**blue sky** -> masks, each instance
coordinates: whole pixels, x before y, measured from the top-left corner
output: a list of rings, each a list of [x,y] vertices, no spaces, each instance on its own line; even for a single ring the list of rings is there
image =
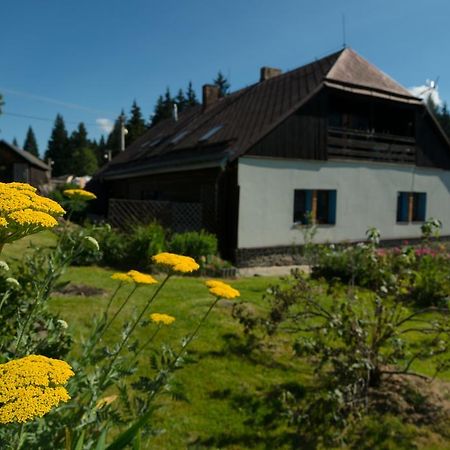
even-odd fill
[[[156,99],[169,86],[174,91],[192,81],[199,96],[202,84],[212,81],[219,68],[228,77],[234,90],[257,81],[260,67],[266,65],[288,70],[342,48],[342,15],[345,15],[347,44],[406,87],[419,86],[439,76],[438,90],[441,99],[450,101],[450,60],[447,56],[447,44],[450,40],[450,2],[446,0],[317,0],[313,1],[293,0],[145,0],[1,0],[0,52],[0,89],[5,101],[4,114],[0,116],[0,139],[12,140],[15,136],[22,146],[28,125],[32,125],[36,133],[41,153],[45,150],[55,116],[58,112],[62,114],[71,132],[79,121],[85,122],[91,137],[99,138],[103,131],[96,121],[100,119],[114,120],[123,107],[127,113],[135,98],[147,119],[151,113]],[[12,114],[34,117],[30,118],[18,117]]]

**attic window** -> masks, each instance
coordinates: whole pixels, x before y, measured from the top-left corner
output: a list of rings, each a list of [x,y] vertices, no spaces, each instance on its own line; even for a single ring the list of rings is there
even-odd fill
[[[177,143],[183,138],[187,135],[188,131],[186,130],[179,133],[175,136],[174,136],[170,142],[171,144],[175,144]]]
[[[199,142],[204,142],[206,141],[219,131],[219,130],[223,128],[223,125],[218,125],[212,128],[202,136],[199,138]]]
[[[141,148],[153,147],[157,145],[161,142],[162,138],[158,138],[151,141],[146,141],[143,145],[142,143]]]

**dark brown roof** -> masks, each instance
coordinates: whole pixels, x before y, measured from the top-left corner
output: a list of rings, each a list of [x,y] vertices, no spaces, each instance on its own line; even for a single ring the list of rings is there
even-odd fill
[[[350,49],[344,49],[306,65],[235,92],[219,100],[204,111],[200,105],[181,113],[177,122],[172,119],[167,119],[151,129],[128,147],[125,151],[114,158],[98,175],[107,178],[118,178],[165,170],[174,170],[191,165],[205,164],[218,165],[241,156],[263,137],[299,108],[325,85],[330,85],[335,88],[356,90],[373,95],[387,96],[402,101],[420,103],[418,99],[414,97],[405,89]],[[205,142],[201,142],[202,137],[214,129],[217,129]]]
[[[1,139],[0,144],[7,147],[18,155],[32,165],[36,166],[44,170],[49,170],[49,166],[46,163],[30,153],[5,141]]]

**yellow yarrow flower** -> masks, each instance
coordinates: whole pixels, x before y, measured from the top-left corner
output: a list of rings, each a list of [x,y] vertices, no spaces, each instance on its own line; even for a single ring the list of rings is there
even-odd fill
[[[162,252],[152,257],[152,260],[156,263],[167,267],[174,271],[183,273],[187,273],[192,272],[198,270],[200,266],[197,264],[193,258],[166,252]]]
[[[23,190],[27,191],[36,192],[37,190],[36,188],[27,183],[16,182],[12,182],[7,184],[5,183],[0,183],[0,186],[4,186],[12,188],[19,190]]]
[[[52,216],[46,213],[29,209],[25,209],[23,210],[19,210],[12,213],[7,216],[11,221],[21,226],[26,227],[45,229],[46,228],[52,228],[58,224],[57,220]]]
[[[82,189],[67,189],[63,191],[64,195],[71,199],[78,200],[88,201],[89,200],[93,200],[97,198],[94,194],[86,190]]]
[[[37,194],[35,188],[26,183],[0,183],[0,244],[10,243],[23,237],[40,231],[47,228],[52,228],[57,225],[56,217],[64,215],[65,211],[57,202]]]
[[[176,319],[172,316],[165,314],[157,313],[153,313],[151,314],[150,315],[150,320],[154,322],[155,323],[161,323],[165,325],[169,325],[173,323]]]
[[[232,299],[240,296],[240,292],[229,285],[221,281],[217,280],[209,280],[204,283],[209,287],[209,292],[213,295],[219,298]]]
[[[128,283],[132,283],[133,281],[132,277],[125,273],[114,273],[111,277],[111,279],[119,281]]]
[[[127,275],[137,284],[145,284],[149,285],[158,283],[156,279],[154,279],[151,275],[145,274],[135,270],[131,270],[125,275]]]
[[[38,355],[30,355],[23,358],[10,361],[4,364],[0,364],[0,423],[22,423],[37,417],[42,417],[61,402],[69,401],[70,397],[64,386],[69,378],[74,375],[70,365],[63,361]]]

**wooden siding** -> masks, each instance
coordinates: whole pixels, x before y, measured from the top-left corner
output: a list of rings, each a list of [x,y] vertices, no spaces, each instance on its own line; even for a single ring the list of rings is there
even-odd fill
[[[260,156],[284,158],[294,158],[322,160],[327,159],[326,150],[326,96],[323,94],[319,94],[297,112],[292,115],[255,145],[247,154],[249,155]]]
[[[416,119],[417,124],[416,131],[417,150],[416,155],[416,162],[417,166],[430,167],[436,167],[448,170],[450,170],[450,149],[445,139],[440,132],[437,126],[424,108],[420,108],[417,112]]]

